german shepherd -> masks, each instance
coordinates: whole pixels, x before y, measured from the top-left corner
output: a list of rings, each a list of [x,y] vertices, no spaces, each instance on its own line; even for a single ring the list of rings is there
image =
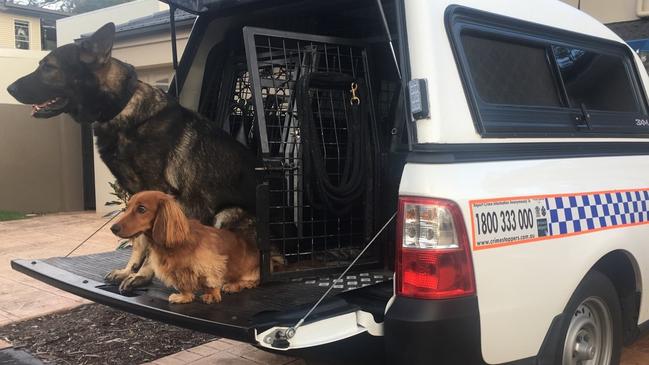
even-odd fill
[[[48,118],[67,112],[77,123],[92,123],[99,154],[119,183],[130,194],[145,190],[159,190],[175,196],[187,216],[198,220],[204,224],[246,230],[251,240],[255,237],[254,224],[250,224],[255,208],[255,174],[256,156],[209,120],[183,107],[165,92],[138,80],[137,74],[132,66],[111,57],[115,28],[114,23],[108,23],[80,43],[64,45],[55,49],[42,59],[35,71],[17,80],[7,88],[8,92],[21,103],[32,104],[32,115],[37,118]],[[120,283],[120,290],[126,292],[137,286],[145,285],[152,279],[153,271],[148,261],[149,243],[143,235],[133,242],[133,253],[125,269],[111,271],[106,277],[106,281]]]

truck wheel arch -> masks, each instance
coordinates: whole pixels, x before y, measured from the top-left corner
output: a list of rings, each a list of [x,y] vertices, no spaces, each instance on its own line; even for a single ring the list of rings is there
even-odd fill
[[[584,276],[584,278],[593,271],[597,271],[608,277],[618,294],[622,312],[623,338],[623,344],[626,345],[632,342],[638,337],[639,329],[637,325],[642,287],[640,271],[637,261],[631,253],[625,250],[614,250],[601,257]],[[537,356],[538,365],[551,365],[556,364],[556,357],[561,348],[556,338],[561,336],[561,328],[568,319],[563,312],[554,318],[550,326]]]
[[[599,272],[607,276],[613,284],[618,294],[622,310],[623,332],[623,341],[625,345],[632,343],[637,337],[639,333],[638,326],[638,320],[641,296],[643,291],[640,268],[635,258],[629,251],[623,250],[615,250],[608,253],[599,260],[591,269]]]

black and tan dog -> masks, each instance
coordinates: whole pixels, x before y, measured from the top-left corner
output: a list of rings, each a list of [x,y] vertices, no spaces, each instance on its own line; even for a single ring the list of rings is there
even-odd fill
[[[43,58],[34,72],[19,79],[8,87],[8,92],[23,104],[33,104],[32,115],[37,118],[48,118],[67,112],[79,123],[92,123],[100,156],[123,188],[131,194],[144,190],[159,190],[174,195],[188,216],[209,225],[218,224],[217,213],[224,212],[221,216],[235,226],[247,230],[250,237],[254,237],[254,224],[250,224],[250,215],[255,211],[255,156],[212,122],[183,107],[173,98],[164,92],[138,80],[136,72],[132,66],[111,57],[115,28],[114,24],[108,23],[78,44],[70,44],[59,47]],[[107,281],[121,282],[120,290],[127,291],[133,287],[146,284],[151,280],[153,272],[146,258],[149,248],[145,238],[135,239],[133,254],[125,269],[115,270],[107,275]],[[237,225],[243,215],[244,227]]]

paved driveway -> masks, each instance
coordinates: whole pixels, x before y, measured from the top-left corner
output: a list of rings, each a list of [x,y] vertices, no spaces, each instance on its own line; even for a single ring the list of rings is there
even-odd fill
[[[0,325],[75,307],[88,301],[45,284],[11,269],[10,260],[17,258],[42,258],[64,255],[99,227],[106,220],[93,213],[82,212],[76,213],[55,214],[16,221],[0,222]],[[118,240],[106,229],[100,232],[74,254],[85,254],[109,251],[115,249]]]
[[[0,222],[0,325],[71,308],[88,302],[86,300],[42,283],[10,269],[10,260],[16,258],[42,258],[65,255],[81,241],[105,222],[104,218],[98,217],[95,213],[81,212],[75,213],[56,214],[16,221]],[[381,363],[381,344],[379,338],[358,337],[349,344],[334,344],[312,352],[300,354],[307,361],[281,355],[270,354],[243,343],[222,339],[157,360],[153,363],[163,365],[177,365],[181,364],[204,365],[212,364],[245,365],[287,364],[294,365],[309,363],[314,365],[337,364],[374,364]],[[106,226],[74,254],[80,255],[114,250],[118,242]],[[649,335],[645,335],[631,347],[623,350],[621,365],[649,365]],[[339,361],[342,356],[346,361]]]

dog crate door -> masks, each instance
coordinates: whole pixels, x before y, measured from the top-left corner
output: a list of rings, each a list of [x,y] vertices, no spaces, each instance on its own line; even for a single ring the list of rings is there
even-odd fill
[[[373,231],[373,183],[376,140],[371,132],[375,125],[366,49],[361,41],[249,27],[244,30],[245,48],[256,123],[254,127],[260,155],[264,165],[261,178],[268,188],[265,196],[258,196],[259,200],[267,202],[267,208],[258,205],[259,225],[267,225],[267,229],[260,227],[259,232],[268,232],[268,236],[259,235],[261,249],[279,251],[287,262],[286,269],[270,274],[275,278],[286,276],[305,276],[304,271],[326,272],[340,270],[355,258]],[[359,265],[369,267],[380,264],[380,249],[365,254]]]

